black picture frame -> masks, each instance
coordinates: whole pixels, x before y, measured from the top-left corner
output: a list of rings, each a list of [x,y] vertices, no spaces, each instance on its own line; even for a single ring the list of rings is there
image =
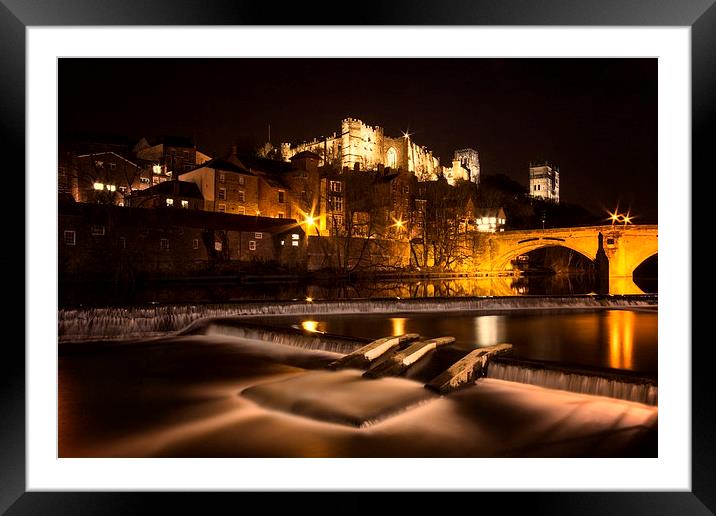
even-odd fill
[[[692,60],[692,171],[712,169],[710,151],[716,118],[716,6],[713,0],[499,0],[369,1],[363,1],[351,23],[374,25],[473,25],[686,26],[691,28]],[[346,25],[346,18],[341,9],[306,8],[304,2],[281,6],[247,0],[155,0],[150,3],[135,0],[0,0],[0,114],[0,125],[6,150],[4,162],[6,174],[25,170],[25,29],[30,26],[97,25]],[[88,493],[25,492],[25,354],[18,340],[5,339],[2,364],[2,423],[0,427],[0,510],[9,514],[110,514],[141,513],[151,510],[150,502],[162,503],[162,511],[203,512],[218,503],[227,503],[236,510],[245,504],[269,503],[261,493],[182,494],[150,493]],[[714,392],[706,346],[692,346],[692,490],[688,492],[628,492],[546,493],[450,493],[449,507],[473,506],[477,511],[498,496],[500,511],[520,508],[531,513],[568,514],[714,514],[716,510],[715,428],[709,415]],[[271,495],[269,512],[294,511],[298,505],[320,515],[338,512],[356,514],[371,511],[383,504],[378,493],[349,493],[339,501],[328,499],[324,493],[284,493]],[[423,492],[401,497],[402,510],[412,512],[426,506]]]

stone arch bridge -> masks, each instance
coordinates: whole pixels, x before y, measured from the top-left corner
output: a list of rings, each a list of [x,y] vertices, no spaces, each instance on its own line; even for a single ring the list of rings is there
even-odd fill
[[[633,282],[633,272],[643,261],[658,253],[658,225],[652,225],[600,226],[530,230],[508,231],[493,233],[481,238],[474,255],[479,270],[493,274],[512,270],[512,261],[518,256],[540,248],[560,246],[573,250],[594,261],[599,247],[599,232],[603,234],[604,250],[609,261],[609,293],[643,293]]]

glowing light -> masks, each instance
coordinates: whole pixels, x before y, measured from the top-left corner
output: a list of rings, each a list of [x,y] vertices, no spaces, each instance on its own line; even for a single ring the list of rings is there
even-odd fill
[[[162,166],[160,165],[153,165],[152,168],[152,172],[155,174],[161,174],[162,172]]]
[[[310,332],[319,332],[318,327],[319,322],[317,321],[308,320],[302,322],[301,325],[304,330]]]
[[[403,229],[405,225],[405,222],[401,219],[397,219],[393,218],[394,222],[394,226],[398,229]]]
[[[95,190],[102,190],[104,189],[104,185],[103,183],[96,182],[93,186]]]
[[[315,226],[316,224],[316,220],[313,216],[309,215],[306,215],[304,219],[304,223],[308,226]]]
[[[392,336],[402,335],[406,333],[405,328],[405,322],[408,320],[405,318],[389,318],[392,326]]]
[[[306,296],[305,301],[309,303],[313,302],[313,298],[311,297],[307,297]]]

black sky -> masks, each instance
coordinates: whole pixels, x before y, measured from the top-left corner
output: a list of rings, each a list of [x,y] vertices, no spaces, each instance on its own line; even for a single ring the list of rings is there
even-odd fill
[[[59,133],[113,133],[137,139],[143,136],[175,135],[192,137],[200,149],[212,155],[225,152],[233,142],[265,142],[270,122],[272,142],[299,141],[339,131],[340,120],[349,116],[362,119],[367,124],[384,126],[387,135],[398,135],[408,128],[416,142],[433,150],[446,163],[456,148],[471,147],[479,150],[483,174],[504,173],[527,186],[529,161],[547,160],[560,166],[562,201],[582,204],[595,211],[607,208],[631,209],[638,217],[634,222],[657,222],[657,59],[377,59],[61,59],[59,66]]]

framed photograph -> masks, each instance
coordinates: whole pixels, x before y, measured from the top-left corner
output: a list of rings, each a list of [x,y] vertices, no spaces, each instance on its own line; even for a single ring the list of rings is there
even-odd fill
[[[306,495],[321,512],[326,491],[356,491],[336,502],[360,513],[378,503],[374,491],[436,491],[507,497],[507,505],[552,513],[710,514],[715,509],[712,428],[707,408],[714,387],[704,381],[709,361],[691,339],[691,172],[705,163],[714,116],[716,8],[710,0],[653,4],[635,0],[626,4],[486,2],[366,4],[356,25],[327,8],[275,10],[245,2],[182,3],[66,2],[1,0],[0,15],[4,83],[2,115],[11,170],[25,170],[26,258],[26,349],[8,348],[0,505],[8,514],[134,512],[145,502],[137,491],[196,491],[198,499],[179,498],[181,510],[200,510],[210,492],[305,492],[275,499],[284,510]]]

